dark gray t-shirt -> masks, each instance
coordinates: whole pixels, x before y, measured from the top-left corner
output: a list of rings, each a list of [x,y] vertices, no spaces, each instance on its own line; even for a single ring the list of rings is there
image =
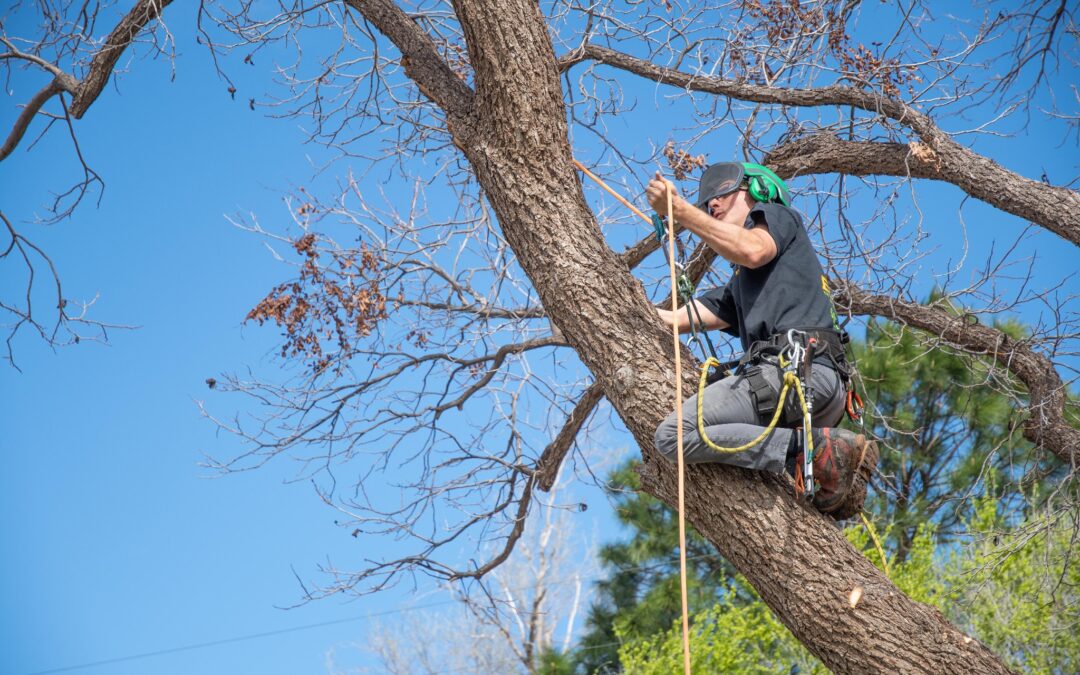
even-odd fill
[[[777,203],[761,203],[754,206],[743,225],[748,229],[764,223],[776,244],[777,256],[769,263],[754,270],[736,265],[731,279],[724,287],[708,291],[697,299],[730,326],[725,331],[740,338],[744,351],[753,343],[793,328],[807,329],[815,328],[839,330],[827,280],[799,215],[796,211]]]

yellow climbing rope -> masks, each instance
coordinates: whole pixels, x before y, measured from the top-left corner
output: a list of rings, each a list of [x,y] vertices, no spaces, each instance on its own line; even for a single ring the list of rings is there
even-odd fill
[[[710,358],[703,364],[699,381],[699,389],[697,399],[697,420],[698,432],[706,446],[715,452],[730,454],[748,450],[761,442],[776,429],[780,419],[789,389],[794,387],[799,399],[804,418],[804,428],[810,430],[809,414],[802,386],[799,378],[792,370],[784,373],[783,386],[780,392],[776,409],[770,422],[758,437],[743,445],[736,447],[724,447],[720,446],[708,438],[703,415],[703,403],[708,374],[710,369],[720,365],[718,360]],[[807,451],[812,455],[814,450],[812,434],[808,431],[806,435],[807,443]]]
[[[881,543],[871,522],[866,518],[865,513],[860,512],[860,516],[865,527],[875,545],[881,561],[884,572],[887,578],[891,578],[886,556]]]

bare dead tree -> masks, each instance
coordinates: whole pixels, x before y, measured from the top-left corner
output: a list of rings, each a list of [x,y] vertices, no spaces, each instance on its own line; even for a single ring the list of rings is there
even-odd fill
[[[447,671],[539,673],[543,654],[550,651],[566,652],[570,646],[574,625],[587,601],[590,572],[586,563],[588,544],[579,538],[566,507],[556,506],[568,498],[555,476],[550,487],[551,504],[530,514],[528,532],[506,563],[492,573],[483,593],[464,593],[457,583],[448,588],[458,601],[449,609],[420,616],[410,615],[375,626],[364,640],[379,657],[382,671],[393,673],[438,673]]]
[[[918,1],[870,7],[845,0],[806,3],[745,0],[677,5],[479,0],[409,4],[380,0],[349,0],[344,3],[200,6],[204,41],[221,60],[272,46],[294,50],[294,65],[281,68],[275,114],[311,120],[312,137],[363,168],[347,177],[336,196],[293,195],[290,227],[265,229],[253,218],[237,222],[269,239],[297,272],[253,310],[251,320],[277,323],[285,332],[289,377],[275,381],[226,377],[223,389],[245,393],[261,406],[258,418],[213,418],[246,444],[238,455],[210,462],[223,472],[248,470],[285,454],[358,535],[395,537],[393,553],[373,555],[349,571],[335,567],[312,594],[376,591],[418,572],[446,581],[486,580],[521,542],[535,501],[584,430],[604,428],[590,419],[605,400],[642,449],[644,489],[671,504],[674,500],[674,471],[652,451],[652,430],[673,404],[672,348],[652,309],[665,299],[645,231],[627,236],[629,218],[599,196],[590,201],[573,167],[572,144],[592,148],[584,159],[631,194],[674,145],[693,157],[724,135],[748,158],[765,158],[801,195],[811,232],[827,260],[844,314],[883,316],[925,331],[927,350],[945,344],[997,365],[986,378],[1028,412],[1024,436],[1074,470],[1077,459],[1073,402],[1077,330],[1071,271],[1036,275],[1018,250],[1026,237],[1044,237],[1064,246],[1080,245],[1080,199],[1068,180],[1023,176],[975,150],[971,139],[996,133],[1056,72],[1075,64],[1075,12],[1066,2],[989,12],[960,32],[935,29],[934,8]],[[815,512],[795,502],[786,479],[715,467],[690,468],[687,517],[743,573],[794,634],[836,672],[1007,670],[999,659],[930,609],[905,597]],[[963,203],[948,217],[924,211],[920,188],[930,181],[946,183],[1020,221],[1016,242],[975,262],[962,250],[944,264],[934,258],[933,232],[963,229]],[[647,139],[630,147],[610,141],[607,124],[634,113],[642,85],[680,111],[679,128],[656,130],[655,117],[638,127]],[[974,319],[1031,309],[1041,317],[1022,341]],[[416,185],[406,209],[389,201],[364,179],[372,174]],[[1077,118],[1075,97],[1057,96],[1047,117],[1067,131]],[[942,304],[923,306],[925,266],[932,266]],[[305,53],[308,34],[331,29],[338,44]],[[880,41],[861,43],[862,22],[890,28]],[[459,552],[465,543],[495,552],[484,561],[469,561]],[[8,37],[6,61],[27,60],[25,44]],[[380,485],[388,475],[399,489],[389,495]],[[855,609],[847,601],[855,587],[864,591]],[[697,275],[712,260],[695,253]],[[999,47],[1020,32],[1034,39]],[[1005,77],[980,77],[985,63]],[[433,180],[448,188],[432,199]],[[695,374],[678,384],[691,393]]]

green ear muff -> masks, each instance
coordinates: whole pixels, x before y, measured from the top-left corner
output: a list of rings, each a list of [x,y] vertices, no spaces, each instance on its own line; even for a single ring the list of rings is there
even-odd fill
[[[759,176],[748,176],[748,193],[758,202],[771,202],[777,195],[777,191],[776,187]]]
[[[699,183],[697,206],[708,213],[708,200],[735,192],[745,185],[748,192],[755,201],[762,203],[778,201],[786,206],[790,205],[790,197],[786,184],[772,171],[761,164],[733,162],[723,162],[709,166],[705,171]]]
[[[751,163],[742,163],[747,180],[748,193],[758,202],[766,202],[778,201],[786,206],[790,206],[790,195],[786,185],[774,172],[762,165]]]

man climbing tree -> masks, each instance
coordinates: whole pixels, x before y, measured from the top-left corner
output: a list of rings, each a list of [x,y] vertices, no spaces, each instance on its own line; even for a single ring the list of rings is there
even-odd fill
[[[1070,82],[1054,62],[1073,63],[1075,12],[1066,2],[974,11],[946,27],[924,3],[694,2],[664,15],[653,3],[550,4],[516,0],[455,0],[450,4],[352,0],[341,3],[199,3],[197,41],[211,49],[223,77],[277,44],[297,52],[283,57],[281,113],[304,119],[313,139],[370,164],[343,182],[340,201],[302,191],[288,239],[301,260],[299,277],[277,287],[262,306],[287,335],[284,353],[313,367],[286,384],[221,376],[215,391],[249,394],[265,416],[249,424],[222,424],[244,447],[216,465],[228,473],[293,455],[311,475],[321,500],[341,510],[358,533],[394,534],[402,544],[333,574],[309,596],[381,590],[415,574],[449,582],[481,580],[511,554],[528,516],[602,399],[642,450],[641,487],[669,504],[675,501],[676,474],[654,449],[654,432],[671,405],[676,385],[690,393],[696,382],[673,378],[671,343],[634,269],[653,249],[617,240],[577,180],[575,156],[608,172],[655,160],[602,137],[583,155],[581,145],[605,130],[606,120],[640,107],[634,88],[642,82],[694,111],[692,138],[726,129],[784,178],[799,177],[830,219],[820,235],[841,312],[896,320],[968,353],[994,355],[996,373],[985,382],[1006,389],[1026,412],[1024,438],[1074,467],[1080,459],[1080,431],[1070,425],[1061,357],[1076,352],[1075,293],[1056,294],[1065,279],[1009,280],[1017,294],[997,284],[1013,261],[991,250],[973,282],[961,266],[942,261],[934,278],[955,297],[979,300],[965,317],[917,300],[929,230],[953,233],[964,219],[909,205],[907,186],[933,181],[1015,217],[1038,236],[1080,245],[1080,199],[1064,169],[975,151],[974,134],[999,134],[1005,116],[1042,111],[1070,130],[1078,117],[1069,97],[1044,98],[1051,84]],[[769,474],[711,465],[689,467],[686,518],[742,574],[794,635],[835,672],[1006,672],[1003,661],[930,608],[904,595],[838,533]],[[114,21],[72,2],[59,22],[50,6],[33,38],[3,35],[3,63],[34,70],[38,77],[0,148],[0,161],[13,161],[30,127],[76,131],[132,46],[168,55],[173,33],[158,19],[185,9],[145,0]],[[1047,305],[1037,331],[1019,341],[975,318],[1028,304]],[[72,324],[59,289],[52,304],[2,302],[16,327],[42,325],[41,308],[57,307],[57,329]],[[390,174],[418,190],[410,213],[368,207]],[[36,249],[4,214],[8,258],[33,280]],[[583,374],[543,382],[526,358],[556,362],[566,353]],[[488,561],[467,559],[460,544],[474,539],[503,545]],[[382,501],[365,487],[389,470],[402,490]],[[339,238],[373,248],[342,247],[321,229],[337,218],[352,228]],[[454,193],[427,200],[421,189],[443,181]],[[85,181],[66,194],[83,195],[96,174],[83,164]],[[862,180],[873,209],[850,200]],[[544,414],[530,409],[522,391],[542,397]],[[330,32],[340,37],[340,47],[319,51]],[[424,213],[438,203],[453,203],[453,213]],[[882,27],[896,27],[895,38],[878,44]],[[767,240],[780,224],[766,211]],[[380,319],[384,301],[397,306]]]
[[[790,207],[789,191],[781,179],[762,165],[730,162],[710,165],[701,178],[696,205],[675,194],[674,186],[657,174],[647,187],[648,200],[659,213],[666,208],[667,192],[672,191],[672,212],[677,221],[733,265],[733,273],[727,284],[676,310],[658,310],[662,320],[684,332],[697,328],[720,329],[739,337],[745,353],[737,372],[712,384],[683,405],[686,462],[719,462],[770,472],[789,471],[801,486],[805,478],[800,434],[789,428],[774,428],[774,412],[784,427],[802,423],[796,392],[783,387],[785,368],[780,362],[793,340],[811,346],[804,359],[812,364],[810,381],[803,381],[812,408],[812,475],[820,485],[812,500],[817,508],[842,520],[859,512],[865,499],[867,484],[878,457],[876,445],[860,435],[835,427],[843,417],[850,376],[826,278],[799,214]],[[676,460],[677,414],[672,412],[656,430],[656,447],[669,460]]]

